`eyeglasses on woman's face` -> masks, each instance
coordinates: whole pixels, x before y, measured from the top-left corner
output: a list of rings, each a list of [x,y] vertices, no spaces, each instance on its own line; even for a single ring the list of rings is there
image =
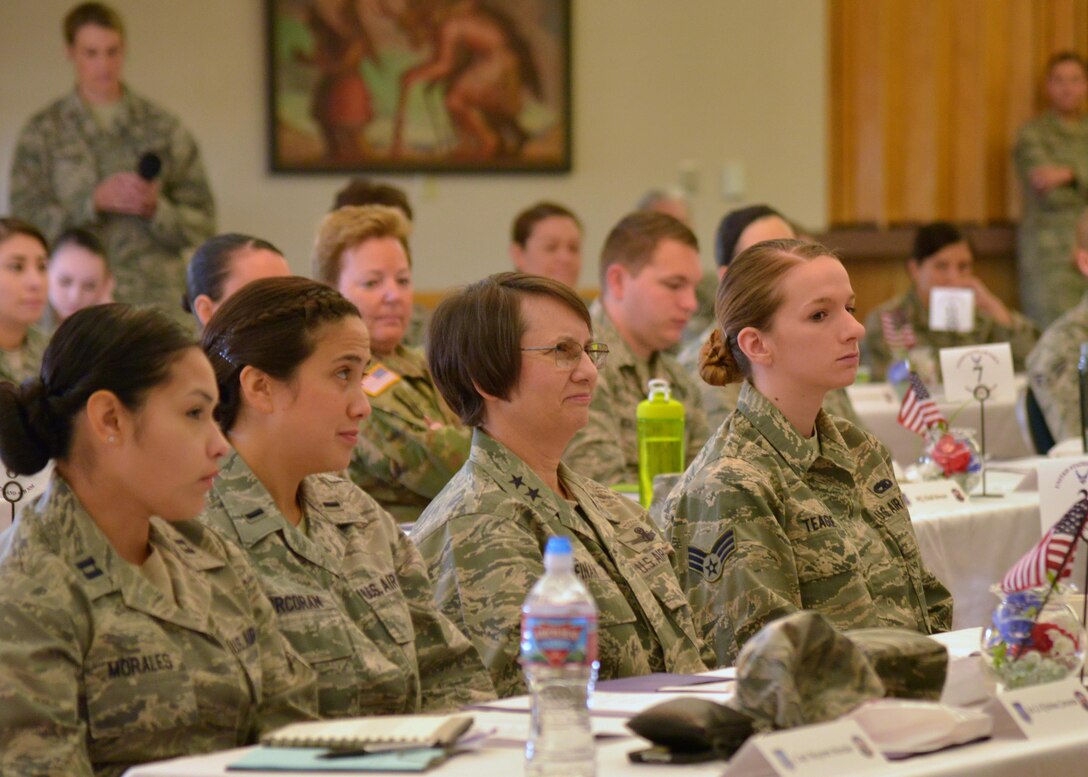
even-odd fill
[[[609,349],[607,344],[599,342],[592,342],[584,345],[572,339],[564,339],[552,346],[521,347],[521,351],[553,352],[556,366],[562,369],[573,369],[580,361],[583,353],[587,354],[595,367],[601,367],[605,362]]]

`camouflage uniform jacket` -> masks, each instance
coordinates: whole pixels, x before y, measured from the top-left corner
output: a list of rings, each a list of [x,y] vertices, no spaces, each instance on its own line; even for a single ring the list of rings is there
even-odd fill
[[[713,386],[702,380],[699,368],[699,356],[702,346],[709,338],[717,324],[712,322],[698,337],[690,342],[677,356],[677,360],[693,377],[700,390],[703,407],[707,415],[708,429],[712,431],[718,428],[736,407],[741,387],[741,383],[735,383],[724,386]],[[856,426],[863,426],[845,389],[840,388],[828,392],[825,396],[823,407],[828,413],[847,419]]]
[[[16,350],[18,365],[14,364],[10,352],[0,349],[0,380],[7,380],[18,384],[30,378],[38,377],[44,352],[49,342],[49,337],[35,326],[31,326],[28,330],[23,342]]]
[[[884,380],[894,357],[884,337],[881,316],[885,312],[896,311],[900,321],[908,322],[913,330],[918,347],[929,347],[936,361],[938,351],[943,348],[1005,342],[1009,342],[1016,372],[1023,371],[1026,359],[1038,336],[1038,331],[1033,323],[1019,312],[1010,311],[1013,322],[1011,327],[1000,326],[991,318],[976,308],[974,326],[970,332],[947,332],[930,330],[928,312],[913,287],[902,295],[886,301],[871,312],[865,322],[866,331],[862,345],[862,357],[870,366],[873,381]]]
[[[491,674],[500,697],[526,693],[518,662],[520,646],[520,609],[532,585],[543,575],[543,551],[549,536],[562,535],[572,539],[576,572],[595,599],[599,612],[600,677],[604,679],[660,672],[693,672],[705,669],[690,609],[677,580],[673,552],[638,505],[560,465],[559,475],[578,506],[559,497],[511,451],[479,429],[475,432],[469,461],[425,511],[411,533],[432,572],[438,604],[474,642]]]
[[[435,607],[430,582],[418,551],[386,512],[350,482],[332,475],[314,475],[304,479],[303,492],[308,534],[288,522],[277,509],[270,495],[237,452],[226,458],[201,519],[240,546],[254,567],[277,615],[279,627],[298,653],[317,671],[320,715],[330,717],[411,713],[426,710],[447,710],[495,697],[474,648]]]
[[[596,300],[590,308],[595,339],[606,343],[611,348],[605,364],[600,370],[598,382],[590,407],[588,425],[578,432],[567,447],[563,460],[572,469],[587,478],[608,485],[624,482],[638,483],[637,405],[646,398],[650,378],[668,379],[672,397],[685,406],[685,459],[690,464],[707,440],[707,420],[698,386],[687,371],[669,354],[657,351],[647,362],[633,353],[605,312],[601,300]]]
[[[687,565],[680,575],[695,612],[703,615],[702,632],[723,666],[734,661],[742,645],[770,620],[799,609],[818,610],[839,629],[895,625],[928,634],[950,628],[953,601],[944,586],[923,566],[907,508],[894,477],[888,451],[875,437],[821,411],[816,420],[819,454],[810,440],[802,438],[774,405],[747,382],[742,387],[738,409],[710,441],[667,498],[665,507],[666,533]]]
[[[1051,111],[1021,126],[1014,147],[1013,156],[1023,195],[1023,215],[1018,232],[1017,260],[1020,279],[1019,293],[1023,309],[1044,328],[1063,313],[1075,307],[1081,294],[1088,289],[1088,283],[1072,262],[1076,221],[1088,205],[1088,116],[1072,123],[1064,121]],[[1043,192],[1036,191],[1030,182],[1030,170],[1041,165],[1060,165],[1070,167],[1074,172],[1074,182]]]
[[[1045,331],[1028,357],[1027,364],[1031,388],[1045,417],[1049,430],[1056,441],[1082,436],[1081,426],[1078,368],[1081,343],[1088,342],[1088,291],[1079,305],[1063,315]]]
[[[179,306],[185,286],[185,250],[203,242],[215,232],[214,205],[196,143],[176,117],[126,88],[114,123],[107,131],[100,128],[93,114],[74,91],[30,118],[18,138],[11,174],[11,213],[37,225],[52,241],[66,228],[83,225],[95,231],[104,243],[116,281],[116,299],[121,302],[158,304],[182,320],[189,320]],[[142,154],[157,153],[163,165],[157,180],[161,186],[156,212],[148,219],[133,215],[96,212],[93,202],[93,190],[104,179],[117,172],[134,171]]]
[[[149,542],[168,570],[174,593],[171,598],[119,555],[79,503],[67,483],[55,475],[39,500],[26,508],[0,540],[0,617],[4,636],[0,643],[0,774],[118,775],[138,763],[252,744],[260,734],[287,723],[316,717],[314,676],[279,634],[270,603],[260,594],[253,571],[239,552],[192,520],[174,525],[153,517]]]
[[[399,346],[391,354],[373,359],[363,383],[373,410],[371,417],[361,425],[361,433],[348,470],[351,479],[402,523],[412,523],[453,476],[468,457],[471,433],[446,406],[433,382],[425,359],[419,351]]]

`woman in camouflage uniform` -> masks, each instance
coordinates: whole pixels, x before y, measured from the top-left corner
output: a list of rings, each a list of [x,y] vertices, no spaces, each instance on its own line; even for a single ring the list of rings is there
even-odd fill
[[[13,218],[0,218],[0,380],[8,380],[18,383],[37,374],[43,352],[48,341],[47,336],[34,325],[42,316],[47,302],[47,243],[40,231],[29,223]]]
[[[588,310],[572,289],[556,280],[518,273],[501,273],[471,286],[441,304],[433,316],[429,355],[438,387],[466,424],[475,428],[470,459],[421,516],[412,533],[431,571],[439,604],[477,646],[501,697],[526,692],[518,661],[520,641],[520,608],[531,586],[543,573],[543,551],[549,537],[559,535],[571,538],[575,569],[599,608],[600,677],[604,679],[660,672],[695,672],[704,669],[692,614],[676,578],[673,552],[638,504],[571,470],[559,461],[573,434],[587,423],[591,398],[607,346],[592,341]]]
[[[435,607],[432,588],[419,553],[388,513],[350,481],[331,473],[344,470],[370,409],[361,381],[369,356],[369,336],[355,306],[335,290],[301,277],[255,280],[230,297],[209,321],[202,343],[215,369],[222,400],[215,414],[235,450],[224,462],[203,519],[241,547],[255,566],[263,588],[273,604],[281,631],[318,674],[319,710],[323,718],[452,709],[495,696],[475,649]]]
[[[402,523],[412,523],[469,456],[470,434],[439,396],[422,352],[404,345],[413,306],[412,268],[407,239],[411,227],[398,208],[372,205],[343,207],[326,216],[319,229],[313,256],[314,278],[332,286],[357,306],[370,334],[372,358],[362,382],[374,414],[363,428],[349,467],[350,478]]]
[[[897,626],[928,633],[950,628],[952,602],[948,591],[923,566],[907,509],[892,472],[890,456],[884,444],[846,420],[820,409],[827,392],[850,384],[856,373],[863,328],[854,317],[854,295],[845,269],[828,248],[795,240],[776,240],[754,245],[735,259],[719,290],[716,307],[719,325],[704,351],[702,376],[713,385],[744,381],[736,409],[703,449],[671,493],[664,508],[667,530],[685,562],[682,576],[694,611],[702,616],[702,632],[722,664],[732,663],[743,644],[768,621],[802,608],[820,611],[838,628]]]
[[[136,763],[251,744],[263,733],[290,721],[315,717],[316,703],[313,675],[289,648],[276,628],[273,611],[242,554],[190,519],[200,511],[226,445],[211,416],[217,392],[209,362],[175,323],[156,310],[135,310],[125,305],[102,305],[76,312],[59,327],[45,355],[40,377],[19,387],[0,382],[0,454],[7,469],[33,474],[55,457],[57,467],[46,491],[0,539],[0,741],[0,774],[118,775]]]

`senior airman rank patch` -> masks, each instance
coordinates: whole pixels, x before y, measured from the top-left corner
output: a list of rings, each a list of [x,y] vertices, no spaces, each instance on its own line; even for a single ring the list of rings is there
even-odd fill
[[[709,552],[695,546],[688,546],[688,565],[690,569],[710,583],[716,582],[722,575],[725,561],[735,550],[734,530],[730,529],[721,534],[714,543]]]

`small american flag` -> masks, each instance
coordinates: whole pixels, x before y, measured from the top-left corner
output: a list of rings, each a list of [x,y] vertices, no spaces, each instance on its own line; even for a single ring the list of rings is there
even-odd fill
[[[910,375],[908,389],[903,399],[897,418],[898,423],[909,430],[922,435],[928,429],[936,425],[947,422],[916,372],[911,371]]]
[[[1059,522],[1050,529],[1036,546],[1021,558],[1004,576],[1001,583],[1002,590],[1008,593],[1046,586],[1050,584],[1052,578],[1058,580],[1065,579],[1071,574],[1078,536],[1083,534],[1088,513],[1088,499],[1082,498],[1071,507]]]
[[[893,351],[908,351],[916,345],[916,338],[910,323],[902,318],[899,310],[889,310],[881,313],[880,317],[881,321],[883,336],[889,348]]]

